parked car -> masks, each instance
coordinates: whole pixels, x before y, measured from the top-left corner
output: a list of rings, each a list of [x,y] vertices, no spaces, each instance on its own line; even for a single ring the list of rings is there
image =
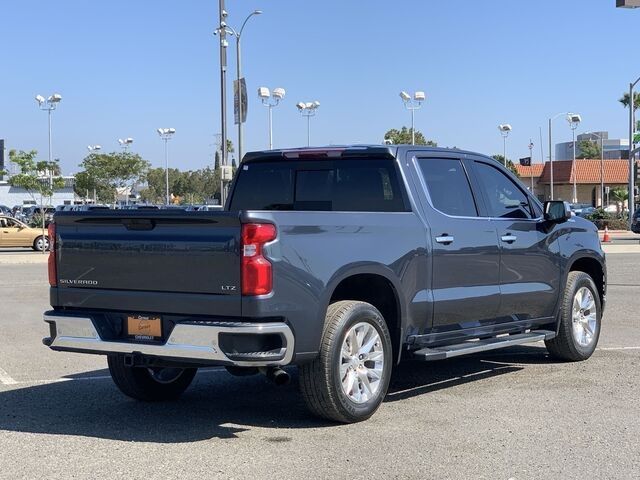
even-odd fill
[[[584,218],[596,212],[597,208],[590,206],[588,207],[581,208],[579,212],[576,212],[576,216],[577,215]]]
[[[4,205],[0,205],[0,214],[3,215],[11,216],[12,214],[12,212],[10,208]]]
[[[49,250],[49,242],[47,233],[43,237],[41,229],[31,228],[19,220],[7,215],[0,215],[0,247],[20,247],[31,248],[37,251]]]
[[[635,212],[632,218],[632,223],[631,228],[632,232],[636,233],[640,233],[640,208],[635,211]]]
[[[51,310],[44,314],[50,333],[44,341],[52,350],[106,355],[111,376],[122,393],[142,401],[175,399],[190,385],[198,367],[223,365],[235,376],[262,372],[277,383],[286,383],[289,374],[282,366],[297,365],[302,396],[312,413],[338,422],[356,422],[370,417],[380,405],[388,389],[392,366],[405,357],[427,362],[543,340],[553,359],[583,361],[593,354],[599,338],[606,288],[605,258],[594,223],[572,215],[566,202],[552,201],[541,205],[512,173],[490,157],[460,150],[411,146],[353,146],[246,153],[235,178],[224,212],[188,212],[179,210],[60,212],[51,228],[55,240],[49,266]]]

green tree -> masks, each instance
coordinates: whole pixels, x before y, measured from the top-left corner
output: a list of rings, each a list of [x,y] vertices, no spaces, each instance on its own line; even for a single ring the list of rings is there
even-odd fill
[[[625,108],[629,108],[629,103],[630,96],[629,98],[629,93],[624,93],[622,97],[618,100]],[[634,111],[639,109],[640,107],[640,92],[634,92]]]
[[[92,153],[87,156],[80,165],[97,184],[109,187],[114,191],[130,186],[141,180],[150,165],[147,161],[137,154],[128,152],[113,152],[111,153]]]
[[[58,161],[36,161],[37,153],[36,149],[28,152],[12,150],[9,153],[9,158],[12,163],[18,167],[20,173],[12,176],[9,180],[10,186],[21,188],[27,191],[33,200],[39,205],[41,213],[44,212],[45,198],[49,205],[54,192],[65,187],[64,179],[60,175],[60,167]],[[42,235],[45,236],[45,215],[41,214],[41,219]]]
[[[96,202],[111,202],[113,199],[116,193],[115,189],[92,176],[87,171],[83,171],[75,174],[74,192],[75,190],[76,195],[87,200],[95,197]]]
[[[616,210],[619,215],[621,211],[621,204],[628,200],[629,196],[628,194],[628,190],[622,187],[617,187],[610,190],[610,197],[616,204]]]
[[[578,143],[578,149],[580,152],[580,158],[585,159],[599,159],[601,156],[601,152],[600,145],[596,142],[589,140],[583,140]]]
[[[513,161],[509,159],[507,159],[506,166],[509,170],[517,176],[519,177],[519,174],[515,165]],[[491,157],[498,162],[503,165],[505,165],[504,160],[504,156],[500,154],[496,154]]]
[[[403,144],[412,144],[412,129],[404,126],[400,130],[396,129],[391,129],[386,132],[384,136],[384,140],[391,141],[393,145]],[[437,146],[436,142],[431,140],[427,140],[420,131],[416,130],[415,133],[415,144],[420,145]]]

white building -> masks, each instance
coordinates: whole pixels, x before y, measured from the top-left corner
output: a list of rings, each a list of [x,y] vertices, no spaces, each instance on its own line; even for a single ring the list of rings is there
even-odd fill
[[[7,181],[0,181],[0,205],[4,205],[10,208],[17,205],[21,205],[36,204],[40,202],[39,195],[35,194],[35,199],[30,193],[23,189],[11,186]],[[52,206],[63,205],[69,205],[81,200],[74,195],[74,177],[63,177],[65,180],[65,188],[55,192],[51,199],[50,203]],[[49,203],[48,199],[45,199],[45,203]]]

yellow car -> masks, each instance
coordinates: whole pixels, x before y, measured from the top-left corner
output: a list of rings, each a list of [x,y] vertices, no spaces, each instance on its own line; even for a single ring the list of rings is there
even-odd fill
[[[28,247],[38,251],[49,250],[49,242],[46,232],[43,238],[42,229],[31,228],[16,219],[12,218],[8,216],[0,215],[0,247]]]

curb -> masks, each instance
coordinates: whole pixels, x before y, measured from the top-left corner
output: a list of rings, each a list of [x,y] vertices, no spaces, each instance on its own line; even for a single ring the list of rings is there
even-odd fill
[[[47,263],[49,255],[46,255],[34,253],[35,254],[12,254],[0,255],[0,265],[6,265],[29,264],[40,264]]]

